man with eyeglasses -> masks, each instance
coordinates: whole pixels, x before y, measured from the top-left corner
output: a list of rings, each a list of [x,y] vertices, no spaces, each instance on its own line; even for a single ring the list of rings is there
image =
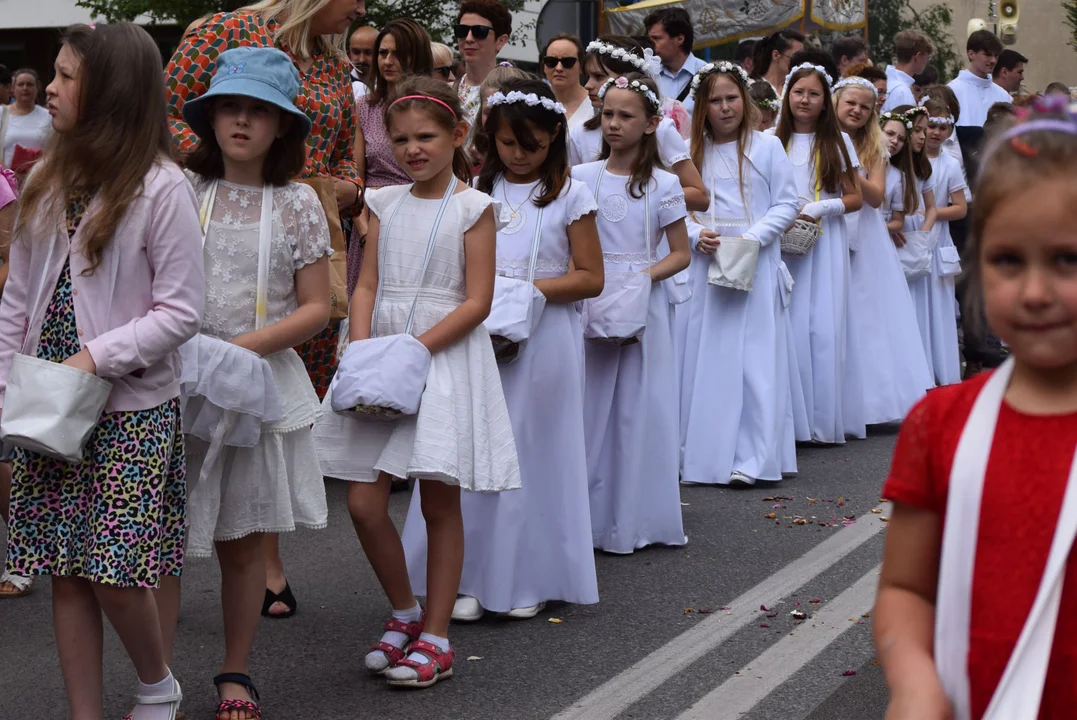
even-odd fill
[[[649,14],[644,21],[648,37],[655,47],[655,54],[662,60],[662,67],[656,81],[663,96],[681,101],[690,112],[692,108],[692,100],[688,97],[693,76],[706,63],[691,53],[694,41],[694,33],[691,20],[688,14],[682,7],[660,9]]]
[[[363,26],[356,29],[349,38],[348,55],[352,65],[351,77],[354,95],[357,100],[369,92],[366,80],[369,76],[374,54],[374,47],[378,33],[378,29],[371,26]]]
[[[508,9],[498,0],[465,0],[460,7],[454,31],[466,70],[457,85],[457,91],[467,120],[472,123],[480,107],[479,87],[491,70],[497,65],[497,53],[508,43],[512,25],[512,16]]]

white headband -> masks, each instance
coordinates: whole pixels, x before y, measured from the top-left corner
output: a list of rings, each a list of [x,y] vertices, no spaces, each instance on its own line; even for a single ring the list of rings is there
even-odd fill
[[[661,61],[649,48],[644,50],[644,57],[642,58],[630,51],[599,40],[593,40],[586,48],[586,53],[597,53],[603,55],[608,55],[614,59],[626,62],[634,66],[641,72],[653,78],[658,76],[661,68]]]
[[[870,90],[877,99],[878,97],[878,92],[875,86],[870,81],[865,78],[857,76],[850,76],[840,80],[832,87],[832,93],[835,93],[841,89],[847,87],[858,87]]]
[[[954,125],[956,121],[952,115],[945,117],[929,117],[929,124],[936,125]]]
[[[790,90],[790,80],[795,73],[801,70],[808,69],[812,70],[821,75],[825,82],[826,87],[829,88],[833,85],[833,81],[831,77],[822,66],[809,63],[803,63],[791,69],[785,79],[783,93],[783,98]]]
[[[645,85],[636,80],[629,81],[626,77],[622,76],[617,78],[610,78],[602,85],[598,91],[598,97],[603,100],[609,89],[614,88],[631,90],[642,95],[648,101],[655,112],[658,112],[661,108],[661,104],[653,91]]]
[[[540,97],[533,93],[523,93],[515,90],[505,94],[499,91],[494,93],[488,97],[486,103],[488,107],[500,105],[509,105],[522,102],[529,106],[536,106],[540,105],[550,111],[563,115],[567,114],[564,106],[560,103],[545,97]]]
[[[690,97],[694,99],[699,86],[707,76],[716,73],[723,73],[733,76],[738,83],[747,88],[751,87],[753,83],[748,74],[741,66],[727,61],[724,60],[705,64],[696,72],[691,81],[691,88]]]

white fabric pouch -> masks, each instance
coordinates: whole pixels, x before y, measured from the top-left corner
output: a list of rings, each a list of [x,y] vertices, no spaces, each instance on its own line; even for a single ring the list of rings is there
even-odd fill
[[[897,249],[897,253],[902,265],[903,270],[907,279],[911,280],[920,278],[930,274],[934,247],[933,233],[918,231],[905,231],[903,234],[906,240],[905,245]]]
[[[692,296],[692,291],[690,283],[690,269],[686,269],[661,282],[667,294],[670,305],[679,305],[688,302]]]
[[[960,274],[962,269],[961,265],[960,254],[957,248],[951,244],[944,246],[940,246],[935,250],[936,272],[941,277],[952,277]]]
[[[532,333],[537,327],[546,303],[546,298],[532,282],[498,275],[495,279],[494,295],[490,313],[484,323],[494,344],[495,354],[499,362],[510,362],[518,357],[520,351]]]
[[[11,367],[0,424],[0,439],[6,444],[72,463],[82,462],[84,448],[101,417],[112,389],[112,382],[72,367],[16,353]]]
[[[781,262],[778,268],[778,278],[779,288],[781,295],[782,306],[787,309],[790,306],[794,284],[794,278],[785,263]]]
[[[331,385],[331,406],[336,413],[352,413],[389,418],[417,414],[429,372],[431,356],[425,346],[409,334],[400,333],[351,342],[345,351]]]
[[[739,237],[722,237],[708,267],[708,284],[746,292],[750,292],[753,286],[761,243],[755,239]]]
[[[650,297],[653,283],[648,272],[629,272],[625,273],[606,273],[604,289],[599,296],[584,302],[584,337],[591,340],[602,341],[622,345],[637,342],[643,335],[646,328]]]

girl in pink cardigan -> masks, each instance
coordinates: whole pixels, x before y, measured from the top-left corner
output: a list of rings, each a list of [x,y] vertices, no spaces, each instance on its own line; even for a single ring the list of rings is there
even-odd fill
[[[157,607],[152,591],[167,579],[178,580],[182,563],[185,507],[184,450],[180,428],[178,348],[200,330],[204,284],[197,204],[192,187],[170,159],[160,53],[148,34],[133,24],[71,27],[56,61],[56,79],[46,88],[55,138],[23,188],[10,252],[11,272],[0,306],[0,413],[14,354],[20,353],[59,363],[111,380],[114,389],[79,463],[69,463],[19,448],[14,454],[6,571],[21,576],[51,575],[55,634],[71,718],[102,717],[102,611],[112,624],[135,666],[139,683],[132,720],[174,720],[182,693],[168,667],[169,649],[177,607]]]

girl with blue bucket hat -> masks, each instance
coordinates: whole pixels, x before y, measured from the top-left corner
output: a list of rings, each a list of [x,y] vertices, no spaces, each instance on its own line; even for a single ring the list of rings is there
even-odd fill
[[[310,119],[293,104],[299,89],[299,74],[288,55],[273,48],[243,47],[222,52],[208,91],[183,105],[183,117],[201,141],[186,163],[199,199],[207,277],[205,318],[199,335],[184,347],[183,364],[189,500],[187,553],[209,557],[215,546],[220,567],[226,656],[214,681],[220,698],[216,716],[221,720],[251,720],[261,717],[258,693],[248,674],[248,661],[260,618],[266,584],[263,535],[327,525],[326,498],[311,429],[321,410],[319,401],[300,356],[293,349],[326,328],[330,315],[329,266],[330,238],[327,220],[315,190],[294,180],[303,169]]]

